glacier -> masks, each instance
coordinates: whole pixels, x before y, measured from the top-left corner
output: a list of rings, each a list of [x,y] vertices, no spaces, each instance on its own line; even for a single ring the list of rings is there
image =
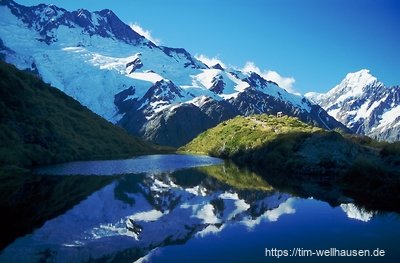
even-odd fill
[[[28,70],[39,76],[46,82],[66,93],[94,112],[111,122],[121,126],[133,134],[138,135],[156,143],[177,146],[185,144],[200,133],[224,120],[239,115],[246,115],[262,113],[275,114],[280,111],[287,115],[298,117],[302,120],[324,128],[332,129],[345,127],[331,117],[317,105],[303,96],[290,93],[273,82],[265,79],[255,72],[240,70],[234,67],[228,67],[218,64],[211,66],[205,64],[184,49],[159,46],[134,31],[131,27],[124,23],[110,10],[92,12],[82,9],[71,12],[53,5],[42,4],[30,7],[20,5],[11,0],[0,2],[0,54],[5,60],[23,70]],[[193,116],[198,123],[187,127],[189,116]],[[208,101],[200,106],[198,101]]]

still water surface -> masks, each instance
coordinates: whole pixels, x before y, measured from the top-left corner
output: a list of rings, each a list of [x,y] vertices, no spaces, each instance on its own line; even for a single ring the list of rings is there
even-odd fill
[[[178,169],[210,165],[221,163],[220,159],[207,156],[196,155],[165,154],[167,155],[151,155],[139,156],[134,158],[117,160],[89,161],[81,161],[65,163],[47,166],[36,169],[35,172],[40,174],[63,175],[71,175],[75,174],[84,175],[113,175],[135,173],[155,173],[171,171]]]
[[[49,174],[125,174],[129,172],[138,173],[118,176],[110,183],[92,193],[59,216],[47,220],[41,227],[9,244],[0,254],[0,262],[340,262],[399,262],[400,216],[395,212],[368,211],[353,203],[350,198],[341,196],[334,205],[310,197],[298,197],[295,190],[289,192],[272,187],[262,190],[246,189],[237,178],[249,176],[249,172],[238,168],[230,163],[222,163],[218,159],[201,156],[166,155],[162,156],[150,156],[124,161],[83,162],[47,167],[42,170]],[[265,249],[274,249],[368,249],[372,251],[377,248],[385,250],[385,257],[349,258],[327,257],[323,258],[309,257],[265,257]],[[219,179],[224,174],[232,180],[223,182]],[[203,167],[191,168],[199,165],[213,165]],[[61,197],[68,200],[68,193]]]

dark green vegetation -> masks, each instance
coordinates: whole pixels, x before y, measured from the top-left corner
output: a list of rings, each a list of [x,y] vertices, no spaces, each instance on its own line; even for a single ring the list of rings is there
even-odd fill
[[[2,174],[0,177],[0,209],[1,213],[0,220],[0,230],[1,234],[0,243],[0,250],[16,238],[29,233],[41,225],[48,220],[62,214],[69,209],[83,200],[89,195],[112,181],[116,177],[82,176],[66,176],[62,177],[50,176],[43,176],[35,175],[14,171],[14,173]]]
[[[227,121],[201,134],[191,142],[179,150],[187,152],[208,154],[214,156],[233,160],[237,165],[249,167],[266,178],[268,182],[281,187],[285,185],[301,185],[308,184],[306,191],[310,192],[314,186],[338,189],[351,195],[360,200],[365,199],[377,203],[380,207],[397,210],[400,199],[398,192],[400,188],[400,143],[389,143],[377,142],[367,137],[360,137],[352,135],[343,135],[334,131],[327,131],[307,125],[295,118],[285,116],[280,118],[264,115],[255,115],[248,117],[237,117]]]
[[[80,103],[32,75],[18,70],[14,67],[0,61],[0,168],[9,169],[13,166],[28,168],[39,165],[77,160],[92,159],[119,158],[142,154],[160,152],[161,148],[129,135],[122,129],[113,125],[84,107]]]
[[[148,143],[138,138],[133,137],[122,129],[113,125],[84,107],[80,103],[56,89],[46,84],[37,77],[29,73],[20,71],[12,66],[0,61],[0,210],[2,215],[0,219],[0,249],[19,236],[27,234],[47,220],[63,213],[84,199],[90,194],[111,182],[116,177],[80,176],[72,176],[62,177],[33,175],[29,172],[30,168],[40,165],[77,160],[93,159],[120,158],[141,154],[165,152],[171,150]]]

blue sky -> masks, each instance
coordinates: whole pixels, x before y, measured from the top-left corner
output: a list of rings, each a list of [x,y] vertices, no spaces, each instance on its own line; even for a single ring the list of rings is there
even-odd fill
[[[125,23],[137,23],[143,28],[150,31],[152,36],[160,40],[164,46],[183,47],[195,55],[203,54],[209,57],[219,57],[225,64],[242,67],[248,62],[253,62],[262,72],[272,70],[289,79],[285,79],[300,93],[311,91],[325,92],[341,81],[347,73],[366,68],[387,85],[400,85],[400,1],[372,0],[216,0],[122,0],[115,1],[103,0],[66,1],[62,0],[44,0],[40,1],[24,0],[16,0],[19,4],[32,5],[40,3],[51,3],[69,10],[83,8],[93,11],[107,8],[113,10]],[[290,77],[294,78],[295,82],[291,83]]]

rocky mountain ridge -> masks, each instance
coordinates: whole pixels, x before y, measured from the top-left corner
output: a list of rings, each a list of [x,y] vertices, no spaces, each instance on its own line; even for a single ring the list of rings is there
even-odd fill
[[[400,140],[400,86],[387,87],[375,77],[366,68],[357,72],[350,73],[336,86],[325,94],[311,93],[306,94],[307,97],[317,103],[322,107],[333,117],[344,124],[355,133],[372,137],[379,140],[396,141]]]
[[[185,144],[201,132],[216,125],[222,121],[237,115],[248,115],[258,113],[275,114],[282,111],[285,115],[296,116],[302,120],[327,129],[346,128],[329,115],[320,107],[303,96],[291,94],[273,82],[265,79],[255,72],[246,72],[231,67],[225,68],[220,65],[207,65],[197,59],[184,49],[158,46],[137,33],[124,23],[110,10],[91,12],[82,9],[71,12],[53,5],[22,6],[10,0],[0,2],[0,54],[4,60],[15,65],[20,69],[27,70],[39,75],[44,80],[76,99],[93,111],[108,120],[125,128],[131,133],[160,144],[178,146]]]

